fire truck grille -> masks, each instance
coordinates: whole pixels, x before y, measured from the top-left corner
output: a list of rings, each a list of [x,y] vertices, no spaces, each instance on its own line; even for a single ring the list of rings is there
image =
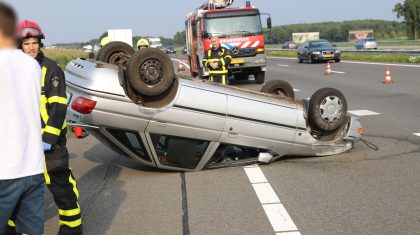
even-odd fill
[[[251,57],[256,55],[256,49],[246,48],[241,49],[235,48],[234,48],[230,50],[230,54],[233,58],[242,57]]]

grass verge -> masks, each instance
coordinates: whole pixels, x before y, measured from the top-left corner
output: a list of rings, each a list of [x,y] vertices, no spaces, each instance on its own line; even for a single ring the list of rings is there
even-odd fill
[[[400,53],[402,54],[396,53],[391,54],[381,53],[376,53],[362,54],[346,52],[342,54],[341,58],[342,60],[363,61],[375,62],[398,63],[407,63],[420,64],[420,56],[411,55]],[[289,57],[296,58],[296,51],[277,51],[273,52],[268,52],[267,55],[270,56],[285,57]]]
[[[64,70],[67,63],[76,58],[88,58],[88,53],[80,51],[81,50],[61,49],[43,49],[44,55],[53,60]]]

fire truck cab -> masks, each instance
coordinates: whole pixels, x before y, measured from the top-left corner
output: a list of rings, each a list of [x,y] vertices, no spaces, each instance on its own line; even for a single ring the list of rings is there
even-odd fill
[[[263,27],[261,23],[261,17],[262,13],[247,0],[245,7],[229,8],[234,0],[209,0],[192,12],[187,15],[186,26],[186,38],[187,54],[192,76],[206,77],[209,75],[207,70],[202,64],[204,54],[209,50],[211,45],[210,40],[213,37],[219,37],[221,42],[221,46],[227,49],[232,57],[231,63],[228,67],[230,77],[232,77],[236,80],[244,80],[249,79],[249,75],[254,75],[257,84],[265,83],[266,59],[264,41]],[[267,28],[271,28],[271,18],[267,17]]]

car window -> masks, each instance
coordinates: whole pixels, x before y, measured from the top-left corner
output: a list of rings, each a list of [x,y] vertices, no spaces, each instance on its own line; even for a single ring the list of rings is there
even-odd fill
[[[109,133],[123,145],[128,149],[141,158],[142,159],[151,162],[151,160],[146,151],[139,135],[135,132],[120,130],[111,129],[107,129]]]
[[[178,137],[165,135],[155,134],[150,134],[154,148],[156,152],[159,162],[163,165],[171,166],[180,168],[193,169],[195,168],[203,156],[207,148],[209,143],[208,141]]]
[[[236,145],[222,143],[219,146],[212,156],[209,161],[206,165],[206,168],[210,168],[215,165],[222,164],[227,164],[232,163],[236,161],[239,161],[251,159],[257,159],[260,152],[265,150],[255,148],[247,147]]]
[[[332,47],[332,44],[329,42],[321,41],[318,41],[314,42],[310,42],[310,44],[309,44],[311,48],[321,48]]]

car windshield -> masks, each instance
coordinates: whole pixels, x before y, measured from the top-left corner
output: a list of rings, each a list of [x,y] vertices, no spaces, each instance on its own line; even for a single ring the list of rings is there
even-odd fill
[[[366,41],[370,42],[375,41],[373,38],[366,38]]]
[[[315,42],[310,42],[309,45],[310,48],[322,48],[333,47],[331,43],[327,41],[313,41]]]
[[[205,19],[204,26],[205,30],[208,34],[212,36],[245,35],[251,35],[260,34],[262,31],[262,27],[260,17],[259,15],[253,15],[249,16],[241,16],[229,17],[215,18]]]

